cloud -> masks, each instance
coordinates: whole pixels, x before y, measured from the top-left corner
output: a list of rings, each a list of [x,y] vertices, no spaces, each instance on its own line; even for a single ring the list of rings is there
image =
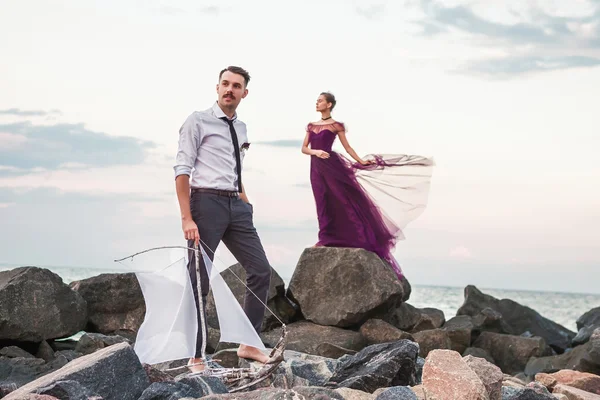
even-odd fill
[[[182,14],[184,13],[184,10],[180,8],[171,6],[163,5],[158,8],[159,13],[166,15],[172,16]]]
[[[168,5],[162,5],[157,8],[157,10],[160,14],[170,16],[176,16],[185,14],[190,12],[182,8]],[[197,9],[195,12],[200,14],[209,15],[213,15],[215,16],[220,14],[221,10],[218,6],[212,5],[210,6],[205,6]]]
[[[356,7],[356,12],[361,16],[369,20],[377,20],[385,15],[386,8],[385,4],[374,4],[367,7]]]
[[[44,110],[23,110],[16,108],[9,108],[11,109],[0,110],[0,115],[6,115],[24,117],[44,116],[55,115],[61,115],[61,112],[58,110],[42,111]]]
[[[552,57],[543,57],[532,56],[528,57],[518,57],[482,60],[473,62],[466,66],[462,72],[467,73],[480,73],[484,75],[498,77],[507,77],[526,73],[583,67],[592,67],[600,65],[600,59],[591,57],[578,56]]]
[[[11,174],[38,169],[57,169],[71,165],[97,167],[120,165],[133,165],[143,162],[148,151],[155,147],[154,143],[129,137],[110,136],[104,133],[91,131],[82,124],[69,124],[63,123],[51,125],[37,125],[26,121],[8,124],[0,124],[0,174]]]
[[[211,5],[213,6],[208,6],[200,8],[199,11],[200,13],[205,14],[217,15],[220,14],[220,8],[217,6]]]
[[[469,259],[473,258],[471,251],[467,248],[463,246],[459,246],[449,251],[449,256],[452,258],[465,259]]]
[[[303,143],[303,141],[299,140],[276,140],[272,141],[264,141],[254,142],[257,144],[276,147],[297,148],[301,147]]]
[[[53,188],[38,188],[29,190],[0,188],[0,204],[8,204],[8,207],[0,207],[0,263],[44,265],[69,265],[85,267],[114,267],[113,260],[118,256],[158,245],[177,244],[182,241],[177,206],[173,202],[174,195],[144,194],[67,193]],[[162,209],[161,213],[147,212],[151,209]],[[35,251],[30,251],[34,242]]]
[[[461,5],[447,6],[433,0],[421,0],[419,4],[425,16],[416,23],[422,28],[420,35],[428,37],[436,37],[441,34],[449,35],[455,33],[467,34],[470,41],[488,50],[495,49],[506,55],[499,59],[485,59],[464,64],[464,72],[473,71],[489,76],[508,77],[528,72],[537,72],[578,67],[594,67],[600,64],[600,2],[589,11],[576,16],[552,15],[541,7],[529,8],[526,12],[518,13],[511,9],[509,3],[500,11],[493,9],[495,17],[510,16],[501,22],[489,20],[478,14],[474,6]],[[487,3],[483,3],[487,7],[495,7]]]

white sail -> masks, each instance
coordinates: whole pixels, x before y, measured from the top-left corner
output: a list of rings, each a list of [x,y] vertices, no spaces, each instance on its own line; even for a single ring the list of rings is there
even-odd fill
[[[180,248],[171,248],[145,252],[118,262],[125,266],[127,272],[134,272],[140,284],[146,307],[145,318],[137,334],[134,350],[142,363],[152,364],[194,357],[196,350],[196,336],[200,323],[198,319],[190,280],[187,268],[187,250]],[[264,350],[264,345],[242,308],[216,268],[201,247],[214,298],[221,333],[220,341],[250,345]]]
[[[202,254],[207,270],[209,277],[219,322],[220,332],[220,341],[244,344],[258,348],[262,350],[266,349],[262,341],[242,308],[229,288],[216,267],[213,264],[202,248]]]

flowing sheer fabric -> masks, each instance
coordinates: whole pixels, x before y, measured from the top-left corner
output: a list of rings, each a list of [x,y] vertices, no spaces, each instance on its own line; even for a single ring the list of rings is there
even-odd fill
[[[145,318],[137,333],[134,350],[142,363],[152,364],[193,357],[196,350],[196,337],[199,325],[195,303],[187,267],[187,251],[183,249],[160,249],[140,254],[120,262],[128,272],[134,272],[139,282],[146,306]],[[264,345],[231,291],[202,248],[202,252],[214,297],[221,330],[220,341],[248,344],[264,350]]]
[[[426,207],[433,167],[433,160],[421,156],[401,155],[372,155],[365,158],[374,161],[372,165],[365,166],[350,161],[339,153],[332,151],[332,146],[339,132],[346,132],[344,124],[337,122],[331,124],[321,125],[308,124],[307,128],[311,149],[327,151],[331,156],[326,159],[311,156],[311,184],[315,200],[319,225],[319,240],[317,244],[324,246],[362,248],[375,253],[390,264],[399,278],[403,277],[400,266],[392,254],[397,241],[405,238],[402,230],[411,221],[418,217]]]

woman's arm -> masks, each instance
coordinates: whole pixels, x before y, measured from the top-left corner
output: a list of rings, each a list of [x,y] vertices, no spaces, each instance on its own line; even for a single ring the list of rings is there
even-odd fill
[[[338,131],[337,135],[338,135],[339,139],[347,153],[355,160],[361,164],[363,165],[367,165],[371,163],[370,161],[365,161],[361,159],[350,145],[346,137],[345,131]]]
[[[304,139],[302,146],[302,153],[309,155],[314,155],[314,151],[312,150],[308,147],[309,137],[309,132],[307,132]]]
[[[312,156],[316,156],[323,159],[329,158],[329,153],[326,152],[322,150],[315,150],[311,149],[308,147],[309,137],[309,132],[307,132],[304,139],[302,147],[302,153]]]

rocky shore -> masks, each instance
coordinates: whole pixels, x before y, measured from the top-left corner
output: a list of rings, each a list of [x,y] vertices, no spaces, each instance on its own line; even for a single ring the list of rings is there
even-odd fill
[[[144,301],[134,274],[105,274],[66,285],[59,276],[46,269],[27,266],[0,273],[0,399],[144,400],[175,399],[368,399],[487,400],[600,399],[600,307],[589,310],[577,320],[578,332],[573,332],[526,307],[508,299],[496,299],[471,286],[464,288],[464,302],[454,317],[434,308],[417,308],[410,305],[411,286],[407,280],[399,282],[391,269],[374,254],[359,249],[309,248],[301,255],[289,286],[273,270],[268,305],[287,326],[289,334],[285,360],[273,375],[250,390],[240,393],[228,393],[227,387],[217,378],[191,377],[164,371],[170,367],[183,365],[187,360],[152,366],[141,364],[133,349],[136,333],[145,315]],[[225,367],[248,366],[246,361],[237,359],[235,344],[218,343],[219,327],[213,300],[209,295],[208,309],[209,339],[207,349]],[[265,315],[261,337],[268,347],[274,346],[280,337],[279,321],[271,315]],[[244,288],[228,270],[221,273],[241,304]],[[230,267],[244,280],[244,271],[238,264]],[[78,340],[63,340],[81,331],[86,331]]]

